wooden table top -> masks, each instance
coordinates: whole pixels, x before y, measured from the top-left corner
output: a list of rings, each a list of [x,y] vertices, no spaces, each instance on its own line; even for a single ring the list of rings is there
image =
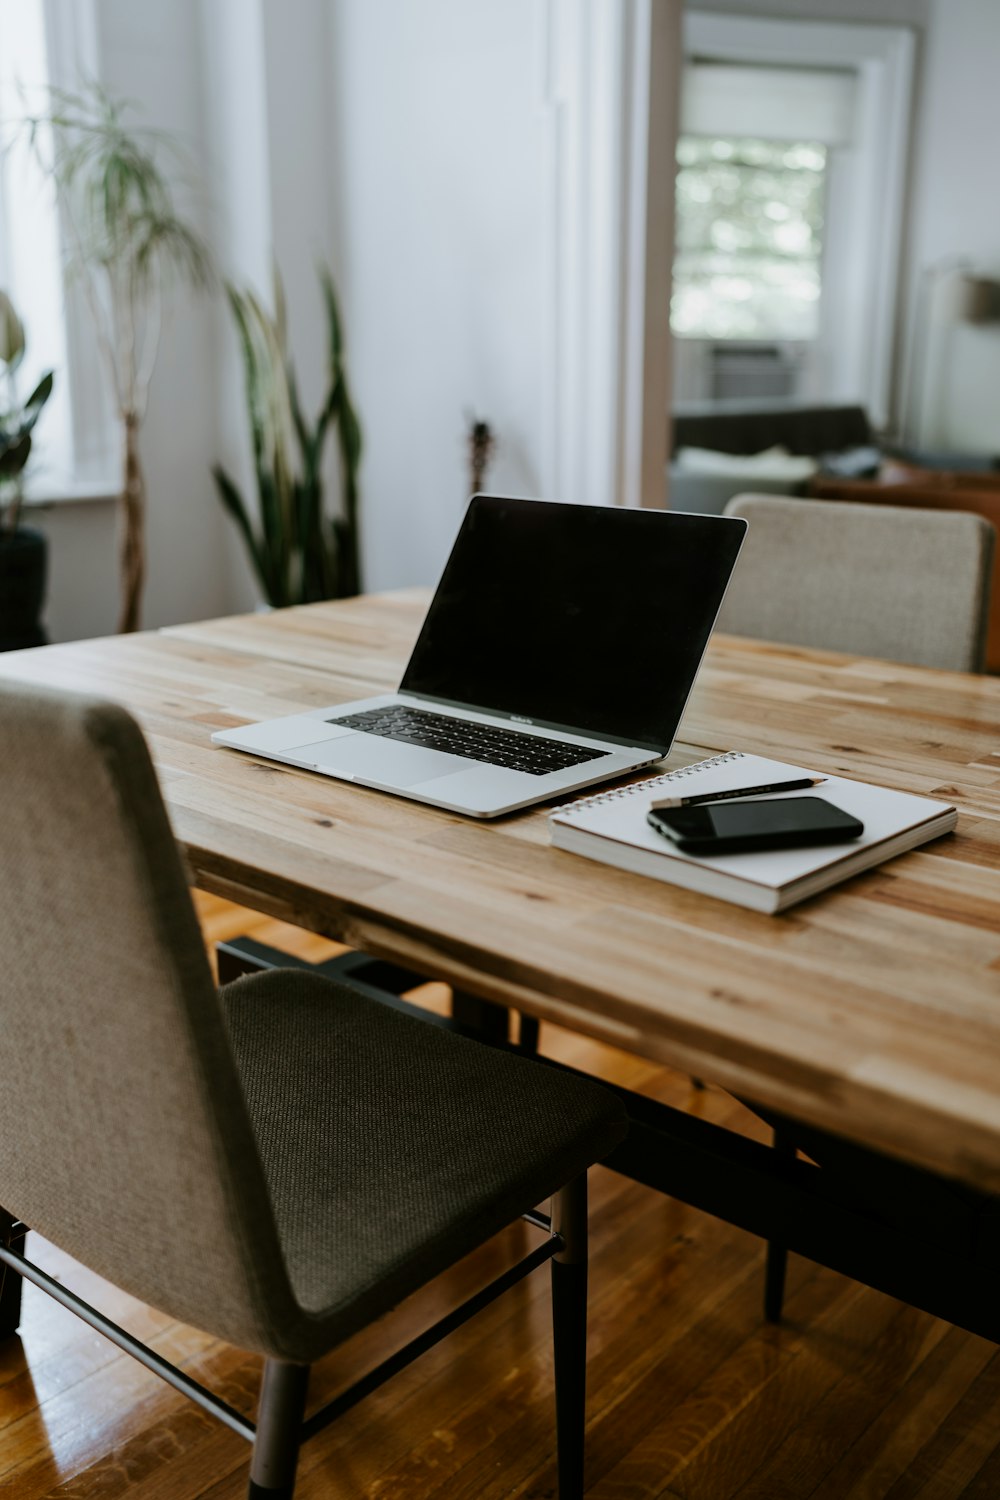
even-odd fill
[[[413,591],[6,655],[0,673],[105,694],[133,710],[149,737],[176,833],[199,886],[721,1084],[735,1093],[1000,1191],[1000,681],[720,637],[712,642],[667,769],[734,747],[953,801],[960,809],[958,831],[778,916],[766,916],[610,868],[550,847],[544,809],[483,823],[216,747],[208,738],[214,729],[395,689],[429,596]]]

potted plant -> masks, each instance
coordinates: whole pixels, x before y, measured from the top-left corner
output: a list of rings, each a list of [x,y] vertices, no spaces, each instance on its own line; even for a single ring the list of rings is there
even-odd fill
[[[275,607],[354,595],[360,591],[359,511],[358,472],[362,446],[361,431],[348,388],[339,308],[332,277],[324,267],[320,274],[328,332],[329,367],[326,393],[318,414],[310,425],[302,412],[294,371],[287,350],[283,289],[275,275],[275,312],[272,316],[253,292],[226,288],[240,339],[253,447],[258,504],[256,524],[237,486],[220,464],[213,469],[220,497],[243,537],[266,602]],[[339,515],[327,515],[322,474],[326,442],[332,428],[336,433],[340,460],[341,504]]]
[[[138,630],[146,566],[145,537],[146,482],[140,455],[140,432],[158,348],[165,295],[173,279],[204,287],[211,279],[211,260],[202,238],[178,215],[169,178],[160,162],[166,152],[179,156],[175,143],[164,132],[138,128],[125,121],[129,106],[96,84],[76,94],[53,89],[49,111],[23,120],[29,143],[54,183],[68,240],[69,270],[82,281],[100,350],[109,373],[122,429],[123,485],[120,497],[122,594],[119,630]]]
[[[23,497],[23,475],[31,450],[33,429],[52,390],[53,374],[48,371],[23,404],[18,401],[15,375],[25,353],[25,331],[8,296],[0,289],[0,497],[0,651],[42,645],[46,639],[40,620],[45,588],[46,564],[46,540],[43,534],[19,524]]]

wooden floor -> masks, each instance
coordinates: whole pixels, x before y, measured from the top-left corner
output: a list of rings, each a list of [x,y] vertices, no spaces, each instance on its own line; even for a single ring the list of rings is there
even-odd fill
[[[759,1241],[598,1168],[592,1175],[592,1264],[589,1377],[588,1496],[595,1500],[942,1500],[1000,1498],[1000,1356],[994,1346],[798,1259],[791,1265],[786,1324],[777,1330],[761,1321],[762,1248]],[[303,1450],[299,1499],[459,1500],[546,1499],[555,1495],[547,1275],[543,1271],[522,1284]],[[21,1337],[0,1345],[0,1495],[25,1500],[54,1496],[86,1500],[236,1500],[245,1493],[248,1447],[29,1286]],[[239,1408],[253,1413],[259,1362],[152,1312],[108,1287],[36,1238],[32,1251],[41,1263]],[[314,1369],[312,1398],[318,1403],[524,1251],[536,1233],[519,1225]],[[721,1122],[753,1124],[731,1100],[640,1060],[543,1027],[542,1049]],[[245,931],[317,959],[333,946],[203,897],[200,910],[211,941]],[[446,997],[431,987],[423,998],[438,1006]]]

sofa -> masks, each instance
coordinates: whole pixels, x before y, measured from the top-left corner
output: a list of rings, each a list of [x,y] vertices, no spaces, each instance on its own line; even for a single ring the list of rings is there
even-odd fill
[[[758,403],[735,402],[677,408],[673,414],[672,454],[667,479],[667,501],[672,509],[719,514],[734,494],[746,492],[802,495],[810,478],[819,470],[821,459],[844,453],[862,454],[861,468],[877,467],[878,459],[866,413],[860,406],[802,406],[786,402]]]

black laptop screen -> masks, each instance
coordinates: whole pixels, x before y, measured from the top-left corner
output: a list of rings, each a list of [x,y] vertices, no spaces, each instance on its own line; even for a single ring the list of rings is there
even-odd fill
[[[404,676],[401,691],[605,736],[621,742],[666,749],[671,743],[743,539],[747,523],[733,518],[477,496],[472,499]]]

